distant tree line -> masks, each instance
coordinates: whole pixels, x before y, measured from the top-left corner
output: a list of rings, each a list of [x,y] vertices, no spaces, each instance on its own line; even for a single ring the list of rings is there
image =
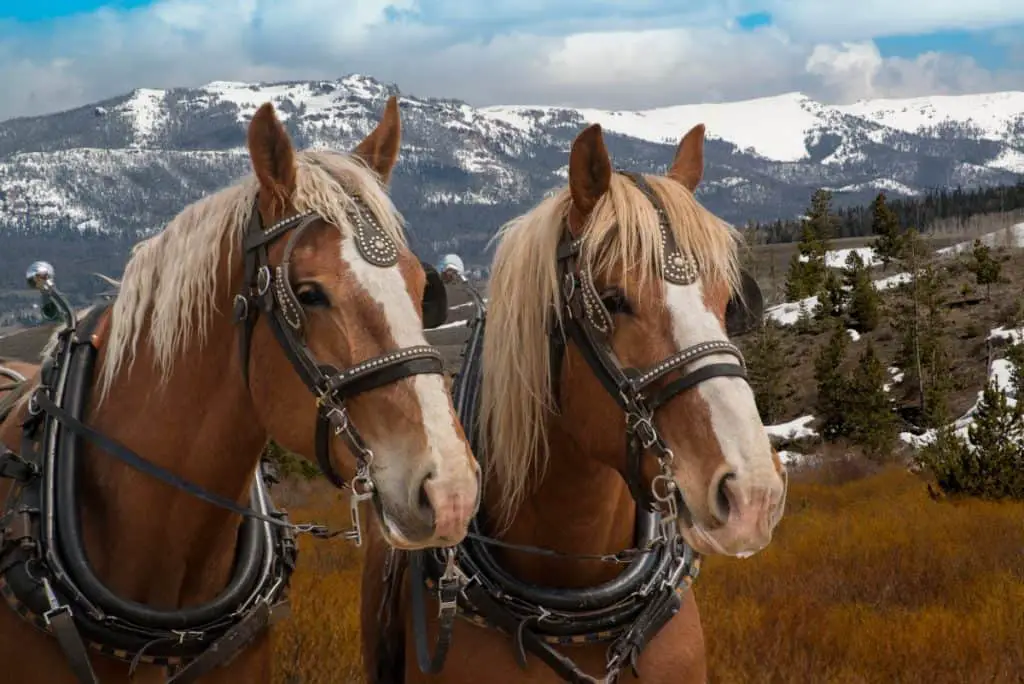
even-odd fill
[[[918,197],[905,197],[889,200],[886,204],[901,231],[912,227],[924,233],[937,222],[952,219],[964,222],[973,216],[1024,209],[1024,179],[1013,185],[1003,185],[972,189],[954,188],[933,189]],[[870,236],[876,219],[874,204],[866,206],[854,206],[835,209],[832,214],[833,227],[831,237],[840,238]],[[768,243],[794,242],[800,239],[804,224],[803,218],[787,220],[777,220],[769,222],[749,222],[747,229],[757,242]]]

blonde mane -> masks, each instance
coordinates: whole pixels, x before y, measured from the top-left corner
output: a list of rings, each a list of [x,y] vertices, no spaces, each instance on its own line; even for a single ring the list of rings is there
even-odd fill
[[[547,422],[555,410],[551,389],[548,333],[555,317],[560,321],[556,247],[572,200],[566,186],[527,213],[505,224],[495,238],[498,242],[489,285],[488,329],[483,346],[483,375],[481,401],[483,460],[501,493],[500,523],[508,525],[525,495],[530,478],[542,475],[548,460]],[[639,295],[662,274],[661,239],[657,214],[651,202],[624,176],[613,173],[610,187],[589,216],[581,245],[581,260],[597,275],[619,267],[637,278]],[[666,177],[644,175],[666,210],[678,246],[695,258],[703,280],[727,282],[732,292],[738,291],[740,233],[705,209],[683,185]]]
[[[185,207],[160,233],[137,244],[125,269],[113,307],[100,382],[100,399],[106,395],[115,377],[124,367],[130,368],[144,331],[155,357],[157,368],[164,380],[170,372],[176,357],[191,344],[205,342],[220,278],[230,279],[235,249],[240,249],[254,206],[259,183],[252,172],[232,185]],[[383,230],[402,247],[406,246],[402,219],[374,173],[357,157],[334,152],[305,150],[296,154],[296,190],[291,201],[297,211],[314,211],[348,235],[354,231],[345,211],[352,206],[352,195],[357,195],[378,218]],[[226,259],[220,253],[226,243],[229,251]]]

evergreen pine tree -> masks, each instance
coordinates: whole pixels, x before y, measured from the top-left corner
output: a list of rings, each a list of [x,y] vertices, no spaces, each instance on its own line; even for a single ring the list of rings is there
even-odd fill
[[[932,256],[926,242],[912,229],[905,234],[900,253],[900,266],[908,272],[909,280],[897,289],[898,298],[893,307],[893,328],[901,332],[900,345],[895,362],[905,372],[905,383],[917,385],[920,410],[927,425],[939,425],[948,417],[946,400],[952,384],[952,358],[943,340],[947,325],[945,313],[946,298],[940,272],[932,262]]]
[[[847,294],[843,288],[843,283],[834,271],[830,269],[825,277],[818,299],[818,307],[816,313],[817,319],[842,316],[846,307]]]
[[[884,458],[891,450],[897,433],[897,423],[890,396],[885,390],[887,378],[887,370],[878,357],[870,340],[866,344],[860,358],[855,372],[849,383],[849,403],[848,416],[850,437],[853,442],[863,447],[868,456],[875,459]]]
[[[940,489],[947,494],[977,494],[972,485],[978,479],[977,474],[982,470],[978,455],[955,431],[953,425],[944,425],[937,428],[933,440],[915,453],[913,459],[920,466],[928,470],[935,478]]]
[[[870,272],[857,252],[851,252],[847,260],[844,276],[849,293],[848,311],[852,326],[860,332],[867,332],[875,329],[881,321],[881,297],[876,289],[870,276]]]
[[[841,368],[846,355],[849,338],[842,321],[838,320],[834,322],[831,334],[827,342],[821,349],[815,360],[815,379],[817,383],[817,414],[822,423],[822,435],[829,440],[834,440],[848,433],[847,410],[849,395],[849,384]]]
[[[1008,346],[1005,355],[1006,360],[1011,364],[1010,379],[1011,385],[1015,399],[1019,402],[1024,403],[1024,339]]]
[[[824,284],[827,272],[825,256],[838,225],[838,220],[831,210],[831,195],[829,191],[819,189],[812,195],[811,204],[802,220],[801,231],[801,238],[798,244],[798,253],[791,258],[786,283],[786,296],[789,301],[794,301],[818,294]]]
[[[1011,406],[1006,396],[993,382],[989,382],[985,389],[973,417],[973,421],[968,430],[968,439],[979,457],[975,467],[978,481],[974,487],[978,494],[995,498],[1011,497],[1024,499],[1024,453],[1021,442],[1024,432],[1024,424],[1020,406]]]
[[[1024,500],[1024,446],[1021,441],[1024,436],[1024,418],[1021,407],[1011,406],[1006,395],[991,381],[985,389],[973,415],[973,420],[967,431],[967,442],[954,434],[951,425],[938,429],[935,441],[919,452],[915,459],[934,474],[944,492],[994,499],[1010,498]]]
[[[887,270],[889,265],[898,259],[901,249],[901,235],[898,217],[887,204],[884,192],[879,192],[871,206],[872,218],[871,231],[876,237],[871,243],[871,247],[883,264],[883,269]]]
[[[787,391],[785,372],[785,360],[781,346],[781,337],[777,327],[772,321],[766,321],[754,337],[746,353],[749,376],[755,399],[762,421],[767,424],[775,423],[783,417],[783,405]]]
[[[977,238],[973,243],[972,258],[968,264],[968,269],[975,275],[976,283],[980,286],[986,286],[986,301],[990,299],[990,285],[998,282],[1001,274],[1001,262],[992,256],[991,249]]]
[[[794,327],[798,334],[813,334],[818,332],[815,320],[812,315],[811,307],[805,302],[800,302],[798,315]]]

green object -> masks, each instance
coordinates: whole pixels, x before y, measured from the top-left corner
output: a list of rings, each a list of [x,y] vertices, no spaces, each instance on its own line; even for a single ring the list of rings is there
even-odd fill
[[[61,319],[61,310],[59,306],[52,298],[47,296],[48,297],[44,297],[40,309],[41,314],[46,320],[55,321]]]

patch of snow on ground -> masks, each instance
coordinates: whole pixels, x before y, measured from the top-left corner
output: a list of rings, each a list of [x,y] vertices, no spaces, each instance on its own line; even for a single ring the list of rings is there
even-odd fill
[[[814,415],[806,415],[785,423],[765,426],[765,429],[770,437],[782,440],[794,440],[817,437],[818,433],[814,429],[808,426],[816,419]]]
[[[1005,247],[1012,248],[1024,247],[1024,223],[1020,223],[983,235],[979,238],[982,243],[993,248]],[[970,252],[973,248],[974,240],[968,240],[936,250],[936,255],[947,256]]]
[[[769,307],[765,311],[765,316],[780,325],[787,326],[795,324],[799,318],[802,309],[806,308],[808,314],[813,314],[818,305],[818,297],[814,296],[794,302],[785,302]],[[873,284],[877,290],[886,290],[910,281],[910,273],[899,273],[892,276],[874,280]],[[842,252],[848,253],[855,250],[836,250],[837,253]],[[858,250],[870,248],[858,248]]]
[[[765,316],[773,320],[780,325],[794,325],[800,317],[802,310],[806,310],[808,314],[812,314],[818,305],[818,298],[815,296],[795,302],[788,302],[773,306],[765,310]]]
[[[838,269],[845,268],[850,253],[857,253],[860,257],[863,263],[868,266],[877,266],[882,264],[881,259],[876,256],[874,250],[870,247],[861,247],[857,248],[847,248],[827,251],[825,255],[826,267]],[[798,259],[803,262],[807,261],[808,257],[801,255]]]
[[[902,272],[894,275],[879,279],[874,280],[873,283],[877,290],[886,290],[910,282],[911,278],[911,273]]]
[[[1006,340],[1011,344],[1019,344],[1024,336],[1024,328],[1008,329],[1003,327],[999,327],[991,330],[987,340],[992,340],[999,339]]]
[[[902,382],[905,376],[903,371],[901,371],[898,367],[892,366],[887,369],[892,382],[883,384],[883,390],[886,392],[890,392],[893,384],[898,384]]]
[[[783,450],[781,451],[776,451],[778,456],[783,465],[788,466],[802,464],[807,458],[808,455],[793,451]]]
[[[994,383],[997,389],[1004,393],[1010,406],[1015,406],[1017,399],[1011,383],[1013,364],[1005,359],[998,359],[993,362],[989,372],[988,383]],[[966,440],[969,427],[973,424],[974,415],[982,398],[983,391],[979,391],[975,403],[958,419],[952,423],[954,431],[958,436]],[[899,438],[904,442],[916,448],[920,448],[929,444],[935,439],[936,429],[931,429],[920,435],[907,432],[900,433]]]

